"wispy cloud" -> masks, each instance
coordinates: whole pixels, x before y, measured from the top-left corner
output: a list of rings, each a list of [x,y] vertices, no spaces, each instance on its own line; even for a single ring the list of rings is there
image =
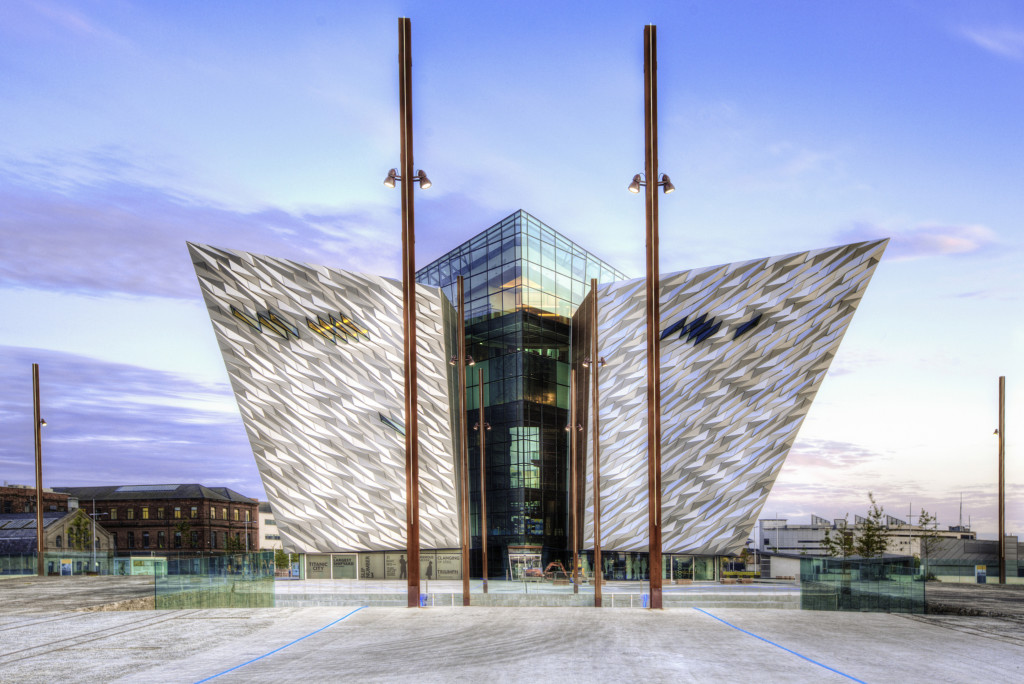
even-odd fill
[[[877,463],[882,456],[862,446],[847,442],[810,439],[812,440],[800,440],[791,450],[786,462],[788,468],[853,468],[866,463]]]
[[[293,213],[271,207],[249,212],[213,206],[199,199],[183,197],[181,193],[111,178],[89,183],[68,183],[62,187],[40,185],[9,174],[0,176],[0,234],[4,235],[5,254],[19,256],[0,260],[0,284],[46,289],[194,298],[197,292],[185,246],[187,240],[342,268],[389,275],[396,271],[400,256],[398,239],[381,240],[379,225],[397,223],[380,210],[370,206],[342,211],[325,210],[314,213]]]
[[[34,480],[30,363],[40,363],[42,412],[48,423],[43,435],[44,477],[45,486],[185,482],[230,486],[247,495],[262,497],[262,488],[240,417],[231,403],[230,388],[220,385],[206,385],[177,375],[121,364],[106,363],[76,355],[0,346],[0,479],[30,485]]]
[[[76,8],[71,7],[64,3],[47,0],[35,0],[31,2],[4,2],[0,25],[6,32],[49,37],[56,40],[65,40],[70,36],[87,40],[100,41],[122,47],[131,44],[126,38]]]
[[[839,234],[840,240],[853,242],[887,237],[891,239],[885,255],[888,260],[921,258],[939,256],[954,256],[976,253],[997,243],[996,234],[984,225],[949,225],[929,224],[916,226],[911,228],[893,229],[869,223],[858,223]]]
[[[961,35],[981,48],[998,56],[1014,60],[1024,61],[1024,30],[1009,28],[970,28],[961,30]]]

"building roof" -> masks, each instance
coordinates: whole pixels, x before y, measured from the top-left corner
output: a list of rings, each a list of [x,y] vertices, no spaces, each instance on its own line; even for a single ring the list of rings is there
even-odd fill
[[[68,494],[78,498],[81,503],[94,499],[105,501],[124,501],[154,499],[208,499],[220,502],[256,503],[256,499],[245,496],[227,487],[209,487],[199,484],[144,484],[142,485],[116,485],[85,487],[54,487],[55,491]]]
[[[35,552],[37,547],[36,513],[10,513],[0,515],[0,554],[30,554]],[[69,515],[73,515],[76,511],[43,511],[43,518],[44,528],[60,520]]]

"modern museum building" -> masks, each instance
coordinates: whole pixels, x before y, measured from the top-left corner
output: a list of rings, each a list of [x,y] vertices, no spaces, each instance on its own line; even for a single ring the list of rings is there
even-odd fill
[[[520,210],[417,271],[420,569],[426,579],[461,579],[460,434],[467,425],[471,577],[482,575],[481,528],[486,529],[489,578],[518,578],[525,569],[570,559],[575,538],[588,576],[594,544],[593,445],[598,444],[602,569],[605,580],[647,578],[648,519],[645,279],[632,279]],[[404,578],[406,569],[406,498],[402,283],[393,279],[190,243],[190,254],[285,550],[306,554],[308,578]],[[882,253],[886,241],[872,241],[661,275],[660,288],[662,547],[665,577],[715,580],[719,558],[741,553]],[[473,363],[466,374],[466,415],[460,415],[458,362]],[[480,462],[485,464],[486,521],[480,520]],[[458,357],[458,315],[465,320],[466,359]],[[463,276],[465,306],[457,310],[456,277]],[[479,458],[479,433],[486,429],[485,455]],[[597,396],[597,430],[594,435],[592,397]]]

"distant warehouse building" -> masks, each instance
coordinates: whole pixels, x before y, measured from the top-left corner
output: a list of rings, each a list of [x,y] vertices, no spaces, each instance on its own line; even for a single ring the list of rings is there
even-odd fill
[[[791,554],[813,556],[828,556],[824,543],[826,533],[832,534],[848,525],[845,519],[828,520],[812,514],[810,524],[790,524],[787,519],[759,519],[760,534],[757,548],[762,552],[786,555]],[[887,540],[886,554],[909,556],[921,556],[921,540],[924,535],[931,534],[942,539],[974,540],[977,534],[965,526],[950,526],[946,529],[935,529],[927,528],[887,515],[884,522],[883,532]],[[864,523],[864,518],[856,516],[854,522],[849,525],[857,536]]]
[[[257,550],[261,547],[258,532],[258,501],[226,487],[209,487],[199,484],[147,484],[82,487],[54,487],[55,491],[77,498],[80,506],[92,515],[94,505],[98,522],[113,534],[118,556],[164,551],[198,551]]]

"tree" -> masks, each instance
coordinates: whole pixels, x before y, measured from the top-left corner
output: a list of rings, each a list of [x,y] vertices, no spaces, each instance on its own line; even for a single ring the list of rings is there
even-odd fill
[[[884,523],[884,509],[876,503],[873,493],[869,492],[869,499],[871,504],[863,523],[859,524],[855,548],[857,554],[864,558],[872,558],[882,556],[887,548],[887,541],[886,527]]]
[[[92,525],[83,514],[77,517],[69,524],[67,538],[68,547],[78,551],[83,551],[91,549],[92,529]]]
[[[229,553],[245,552],[245,542],[228,534],[226,538],[225,551]]]
[[[826,529],[823,541],[823,547],[828,555],[839,558],[846,558],[853,555],[855,551],[855,539],[853,531],[848,522],[848,513],[843,519],[843,523],[836,526],[836,530]]]
[[[277,549],[274,556],[275,566],[278,570],[286,570],[290,568],[290,562],[289,555],[281,549]]]
[[[191,524],[186,520],[182,520],[174,525],[174,529],[177,537],[180,537],[182,547],[192,549],[196,548],[191,536]]]
[[[937,529],[937,517],[922,508],[918,521],[919,531],[918,537],[920,542],[921,556],[924,563],[924,573],[926,579],[934,579],[934,575],[929,572],[927,567],[927,563],[931,553],[935,551],[941,538]]]

